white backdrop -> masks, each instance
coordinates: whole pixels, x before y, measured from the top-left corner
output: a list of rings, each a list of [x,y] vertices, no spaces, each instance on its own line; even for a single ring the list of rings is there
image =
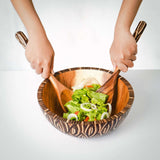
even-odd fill
[[[160,69],[160,63],[159,44],[160,40],[159,33],[160,24],[159,20],[160,14],[160,1],[144,0],[135,19],[131,29],[133,31],[140,20],[144,20],[148,23],[147,27],[138,43],[138,53],[134,68],[137,71],[131,71],[124,75],[134,88],[135,94],[135,100],[132,109],[124,123],[111,134],[103,137],[88,140],[84,139],[77,139],[66,135],[60,132],[51,125],[44,116],[40,109],[37,99],[37,90],[43,79],[39,76],[35,76],[34,72],[25,58],[23,49],[16,40],[14,35],[16,31],[21,30],[26,33],[24,27],[11,4],[10,0],[0,0],[0,94],[0,102],[1,106],[0,119],[0,156],[2,160],[18,159],[29,160],[34,159],[43,160],[59,159],[71,160],[90,159],[94,160],[96,159],[125,160],[127,159],[132,160],[143,159],[141,160],[159,159],[160,130],[160,126],[155,123],[160,121],[159,94],[160,86],[158,84],[160,80],[160,70],[156,71],[138,71],[141,69]],[[114,27],[122,0],[33,0],[36,9],[40,17],[56,53],[55,59],[54,70],[56,71],[67,68],[81,66],[91,66],[112,69],[111,62],[109,56],[109,49],[113,39]]]
[[[121,4],[122,1],[110,0],[42,0],[34,1],[35,7],[40,17],[55,51],[56,57],[55,55],[54,71],[67,68],[81,66],[88,66],[99,67],[107,69],[112,69],[112,67],[109,55],[109,49],[113,39],[114,27]],[[30,66],[25,58],[23,48],[19,45],[14,36],[15,32],[19,30],[26,32],[23,25],[9,0],[1,0],[0,3],[0,53],[0,70],[31,70]],[[160,22],[158,21],[160,14],[159,6],[160,2],[156,1],[144,0],[134,21],[131,30],[133,31],[140,20],[145,20],[148,25],[138,44],[138,51],[137,60],[135,63],[134,69],[160,69],[160,64],[159,43],[160,39],[159,34]]]

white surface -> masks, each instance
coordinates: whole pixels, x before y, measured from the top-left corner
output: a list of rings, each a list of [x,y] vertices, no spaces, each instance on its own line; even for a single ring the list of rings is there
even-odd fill
[[[0,104],[1,108],[0,115],[0,159],[5,160],[15,159],[18,160],[36,160],[34,159],[43,160],[51,160],[55,159],[60,160],[95,160],[99,159],[104,160],[108,159],[111,160],[141,160],[160,159],[159,151],[160,137],[160,124],[159,126],[160,118],[159,96],[160,86],[159,84],[160,80],[160,70],[155,71],[152,70],[148,71],[130,71],[126,74],[123,74],[128,81],[132,84],[135,92],[135,98],[133,106],[129,114],[122,124],[117,129],[106,136],[89,139],[80,139],[63,134],[52,126],[48,121],[43,114],[37,101],[37,90],[42,80],[40,76],[36,76],[34,72],[24,71],[0,71]]]
[[[106,136],[90,139],[79,139],[63,134],[51,125],[44,116],[37,101],[37,90],[43,78],[34,74],[24,56],[24,50],[15,39],[14,35],[16,31],[22,30],[26,33],[24,27],[13,8],[9,0],[4,0],[0,2],[0,47],[0,104],[1,108],[0,115],[0,159],[5,160],[15,159],[18,160],[30,160],[34,159],[43,160],[51,160],[55,159],[60,160],[90,160],[102,159],[117,160],[141,160],[160,159],[159,153],[160,135],[160,115],[159,98],[160,84],[160,70],[142,71],[130,71],[124,74],[134,88],[135,94],[135,100],[132,109],[124,122],[113,132]],[[54,48],[56,54],[55,59],[54,70],[56,71],[67,68],[81,66],[91,66],[112,69],[112,67],[109,56],[109,49],[113,39],[113,32],[115,23],[121,3],[121,1],[105,0],[57,0],[38,0],[34,0],[35,6],[46,30],[48,36]],[[160,13],[159,7],[160,1],[156,1],[144,0],[132,26],[132,32],[140,20],[145,20],[148,25],[138,44],[138,50],[139,50],[135,64],[134,69],[160,69],[160,63],[159,44],[160,38],[159,34],[160,22],[156,20],[159,19]]]
[[[57,71],[66,68],[81,66],[91,66],[112,69],[112,67],[109,55],[109,49],[113,39],[114,29],[115,24],[121,4],[122,0],[115,1],[111,0],[37,0],[33,0],[36,9],[40,17],[55,51],[55,71]],[[159,5],[160,7],[160,1],[144,0],[134,21],[131,31],[133,32],[136,26],[140,20],[145,20],[148,25],[138,44],[138,51],[137,60],[135,63],[134,69],[160,69],[160,62],[159,45],[160,39],[159,32],[160,24],[159,20],[160,14]],[[25,31],[24,27],[9,0],[0,0],[0,5],[0,70],[25,70],[30,68],[24,57],[24,50],[15,39],[14,33],[20,30]]]

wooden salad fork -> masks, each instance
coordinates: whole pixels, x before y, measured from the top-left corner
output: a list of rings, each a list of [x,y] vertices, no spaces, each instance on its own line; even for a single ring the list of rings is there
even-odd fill
[[[108,101],[110,103],[113,105],[113,100],[115,104],[116,102],[116,97],[115,99],[117,92],[116,94],[116,89],[118,78],[120,71],[117,67],[116,68],[111,76],[97,91],[98,92],[106,94],[109,96]],[[140,21],[133,35],[133,36],[135,39],[137,43],[144,30],[147,24],[145,23],[147,22],[141,21]]]
[[[55,73],[50,73],[49,79],[51,83],[55,89],[56,94],[60,105],[63,111],[66,112],[67,112],[65,106],[64,108],[64,104],[72,99],[72,97],[73,91],[68,88],[58,81],[53,74]],[[17,39],[24,48],[26,48],[27,42],[28,44],[28,39],[23,32],[20,31],[15,34],[15,35]]]

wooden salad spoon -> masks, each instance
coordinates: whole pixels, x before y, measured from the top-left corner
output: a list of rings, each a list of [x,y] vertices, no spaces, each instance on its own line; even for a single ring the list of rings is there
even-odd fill
[[[68,88],[58,81],[53,74],[55,73],[50,73],[49,79],[51,83],[55,89],[59,103],[64,112],[67,112],[65,106],[64,108],[64,104],[72,99],[72,97],[73,91]],[[23,32],[20,31],[15,34],[15,35],[17,39],[24,48],[26,48],[27,42],[28,44],[28,39]]]
[[[116,95],[116,87],[118,78],[120,71],[117,67],[116,68],[111,76],[97,91],[98,92],[103,93],[108,95],[109,97],[107,101],[112,104],[113,104],[114,98]],[[147,22],[141,21],[140,21],[133,35],[133,36],[135,39],[137,43],[144,30],[147,24],[145,23]]]

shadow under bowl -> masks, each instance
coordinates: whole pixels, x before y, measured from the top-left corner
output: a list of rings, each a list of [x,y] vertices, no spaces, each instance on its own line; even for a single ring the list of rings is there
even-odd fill
[[[87,122],[81,121],[76,121],[70,120],[68,121],[62,117],[63,113],[63,111],[59,105],[55,90],[54,88],[48,79],[45,79],[40,85],[38,91],[38,101],[44,114],[52,125],[59,130],[64,133],[77,137],[83,137],[87,138],[96,136],[100,136],[104,134],[106,134],[110,131],[116,128],[117,128],[129,113],[131,107],[134,100],[134,92],[132,87],[128,81],[124,78],[120,76],[118,77],[117,90],[117,94],[116,101],[114,109],[114,114],[113,114],[107,119],[105,119],[97,121]],[[89,78],[94,78],[98,81],[100,85],[103,85],[113,72],[111,71],[99,68],[87,67],[82,67],[78,68],[73,68],[67,69],[57,72],[54,74],[57,79],[63,84],[69,88],[76,85],[80,84],[84,79]]]

